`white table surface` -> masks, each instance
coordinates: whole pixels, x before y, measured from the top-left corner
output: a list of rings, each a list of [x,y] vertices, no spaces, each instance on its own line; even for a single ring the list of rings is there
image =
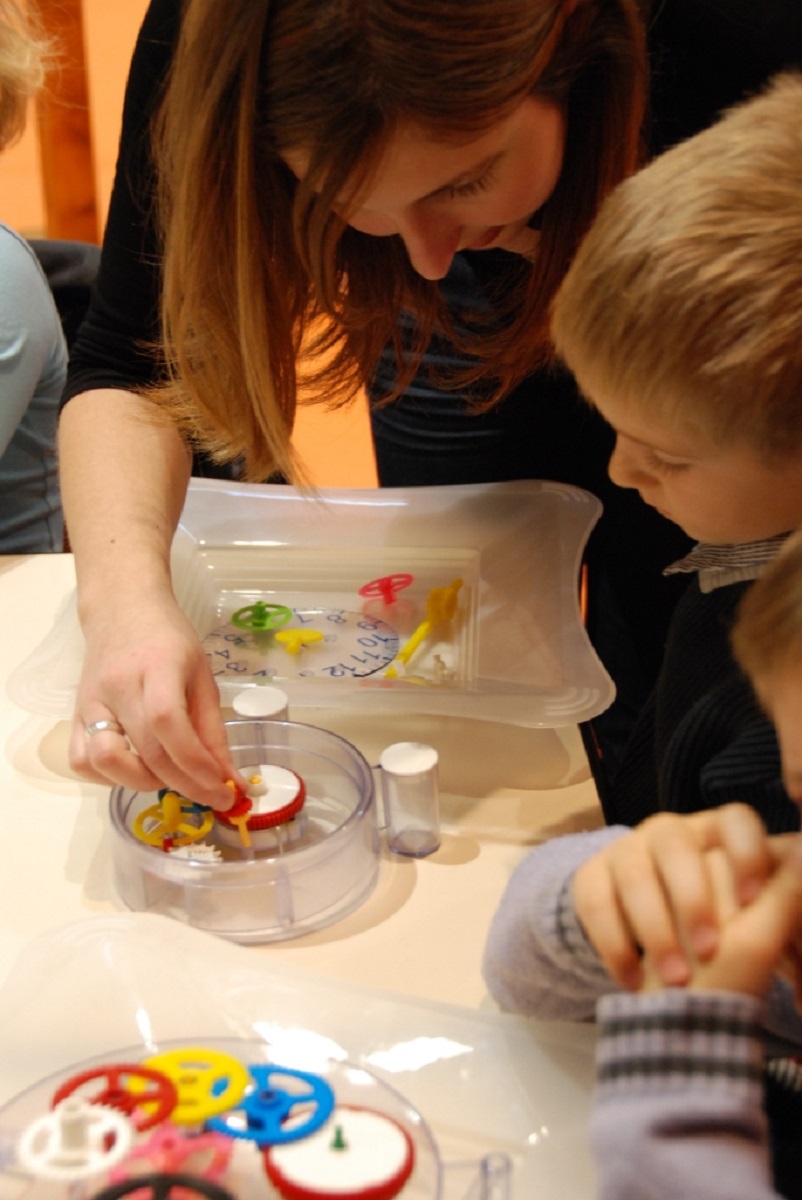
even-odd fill
[[[347,735],[373,763],[382,745],[407,738],[428,741],[440,751],[443,827],[441,849],[425,860],[408,860],[385,854],[375,890],[362,908],[332,927],[286,942],[248,948],[255,959],[291,962],[338,979],[420,998],[476,1008],[493,1008],[480,974],[480,958],[488,923],[509,873],[530,845],[549,835],[600,824],[599,807],[577,730],[514,730],[483,722],[393,717],[392,730],[367,717],[306,709],[300,718]],[[114,892],[108,848],[108,788],[83,781],[72,773],[67,762],[68,723],[28,713],[10,701],[4,686],[0,692],[0,775],[5,849],[0,877],[0,984],[19,950],[41,932],[68,921],[123,909]],[[74,567],[71,555],[0,556],[0,608],[4,627],[1,670],[3,679],[39,645],[74,586]]]
[[[384,853],[376,888],[360,909],[328,929],[280,943],[239,948],[166,919],[127,914],[114,892],[109,849],[108,788],[84,782],[71,772],[67,762],[68,722],[29,713],[10,700],[4,683],[50,631],[74,589],[74,565],[70,555],[0,557],[0,606],[4,629],[0,652],[0,809],[4,839],[0,886],[0,1104],[52,1070],[145,1037],[144,1018],[156,1038],[257,1028],[269,1012],[290,1031],[305,1026],[370,1067],[425,1044],[433,1058],[386,1077],[430,1118],[447,1162],[499,1148],[513,1155],[517,1196],[588,1199],[594,1191],[585,1134],[592,1079],[593,1029],[501,1016],[488,996],[479,968],[487,927],[509,873],[530,845],[548,836],[601,824],[601,815],[577,729],[515,730],[494,723],[414,717],[390,719],[305,709],[297,718],[342,732],[374,763],[384,744],[408,739],[429,741],[440,753],[443,836],[441,849],[425,860],[406,860]],[[106,998],[99,1006],[85,1003],[87,994]]]

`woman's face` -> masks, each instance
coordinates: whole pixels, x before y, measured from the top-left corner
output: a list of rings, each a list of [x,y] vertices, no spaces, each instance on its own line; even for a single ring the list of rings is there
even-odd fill
[[[358,210],[348,219],[351,227],[375,237],[399,236],[403,241],[413,268],[426,279],[436,280],[445,277],[455,253],[461,250],[501,249],[534,257],[539,234],[527,224],[552,193],[562,170],[565,134],[563,111],[554,102],[529,96],[511,113],[473,140],[457,144],[433,140],[411,124],[398,128]],[[299,151],[285,154],[285,161],[299,179],[305,174],[309,156]]]

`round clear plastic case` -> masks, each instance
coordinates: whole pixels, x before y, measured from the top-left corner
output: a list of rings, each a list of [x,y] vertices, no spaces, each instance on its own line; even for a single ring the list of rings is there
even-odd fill
[[[288,820],[263,829],[239,832],[238,827],[216,820],[209,811],[193,812],[187,800],[179,816],[188,835],[160,836],[160,795],[117,787],[111,792],[112,856],[116,887],[123,902],[133,910],[160,913],[244,944],[289,939],[333,923],[358,907],[372,890],[378,875],[380,849],[372,772],[366,760],[353,745],[337,734],[303,723],[269,720],[236,720],[225,723],[236,768],[247,778],[270,772],[285,781],[294,775],[305,792],[303,807]]]
[[[131,1096],[148,1081],[136,1079],[136,1065],[158,1067],[161,1061],[187,1063],[187,1086],[208,1088],[210,1097],[226,1082],[224,1068],[234,1059],[252,1079],[243,1096],[229,1112],[216,1106],[221,1115],[211,1120],[212,1126],[232,1129],[234,1150],[218,1183],[233,1195],[243,1197],[279,1197],[267,1178],[262,1155],[241,1129],[248,1094],[256,1096],[269,1068],[269,1085],[297,1102],[297,1109],[290,1109],[290,1118],[307,1124],[294,1144],[299,1145],[318,1128],[320,1137],[337,1130],[339,1113],[364,1109],[401,1127],[409,1139],[413,1166],[402,1188],[403,1200],[437,1200],[442,1194],[443,1166],[433,1134],[420,1113],[398,1092],[370,1072],[347,1061],[323,1059],[293,1063],[282,1057],[277,1059],[268,1043],[253,1040],[215,1038],[206,1040],[168,1041],[147,1050],[131,1046],[79,1063],[35,1083],[1,1108],[0,1200],[12,1200],[34,1194],[50,1200],[69,1200],[79,1194],[93,1196],[108,1182],[108,1172],[102,1168],[78,1183],[48,1178],[46,1172],[32,1181],[32,1168],[22,1151],[34,1124],[53,1117],[52,1101],[65,1093],[85,1103],[115,1105],[115,1096],[122,1112],[132,1113],[119,1089],[131,1079]],[[125,1165],[112,1167],[112,1177],[129,1174],[134,1196],[155,1195],[151,1189],[134,1186],[161,1126],[139,1120],[149,1128],[134,1134],[130,1171]],[[316,1114],[314,1097],[306,1104],[305,1094],[317,1078],[334,1108]],[[198,1129],[187,1130],[167,1119],[162,1126],[176,1137],[198,1135]],[[296,1085],[291,1077],[299,1066],[310,1080]],[[131,1115],[153,1112],[157,1105],[144,1103]],[[375,1147],[364,1147],[364,1153],[375,1156]],[[297,1098],[289,1089],[300,1088]]]

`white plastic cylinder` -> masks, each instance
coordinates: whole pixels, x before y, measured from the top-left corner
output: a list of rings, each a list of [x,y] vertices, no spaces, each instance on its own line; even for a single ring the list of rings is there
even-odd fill
[[[232,707],[239,716],[284,721],[289,720],[289,700],[286,692],[276,687],[260,685],[244,689],[236,695],[232,701]]]
[[[438,776],[438,753],[432,746],[414,742],[400,742],[385,748],[380,757],[380,763],[387,843],[392,852],[413,857],[424,857],[436,851],[440,844],[439,785]]]

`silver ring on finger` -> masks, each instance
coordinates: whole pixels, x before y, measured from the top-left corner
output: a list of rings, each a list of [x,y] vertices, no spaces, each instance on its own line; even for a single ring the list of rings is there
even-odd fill
[[[114,733],[119,735],[126,736],[125,732],[121,724],[117,721],[113,719],[103,719],[90,723],[84,727],[84,733],[86,738],[90,739],[98,734],[106,732]]]

